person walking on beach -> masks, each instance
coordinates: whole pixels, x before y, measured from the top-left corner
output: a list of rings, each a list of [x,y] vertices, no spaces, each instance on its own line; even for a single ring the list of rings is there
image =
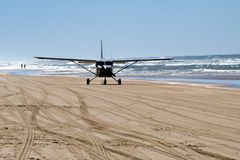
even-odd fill
[[[24,64],[24,70],[26,68],[26,64]]]
[[[21,69],[23,69],[23,64],[21,64]]]

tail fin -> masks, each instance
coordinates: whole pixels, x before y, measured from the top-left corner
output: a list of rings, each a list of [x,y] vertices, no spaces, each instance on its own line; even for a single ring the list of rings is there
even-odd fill
[[[103,50],[102,41],[101,39],[101,59],[105,58],[104,57],[103,54]]]

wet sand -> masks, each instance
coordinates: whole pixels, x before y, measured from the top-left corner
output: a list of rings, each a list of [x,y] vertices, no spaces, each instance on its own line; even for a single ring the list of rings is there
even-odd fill
[[[100,85],[100,80],[95,81],[93,85],[85,86],[85,79],[75,78],[47,77],[28,77],[0,76],[0,159],[29,159],[33,160],[40,159],[47,159],[56,160],[60,159],[101,160],[179,160],[203,160],[210,159],[229,160],[240,159],[240,90],[228,88],[203,85],[192,85],[157,83],[143,81],[123,80],[123,85],[120,86],[111,81],[112,85]]]

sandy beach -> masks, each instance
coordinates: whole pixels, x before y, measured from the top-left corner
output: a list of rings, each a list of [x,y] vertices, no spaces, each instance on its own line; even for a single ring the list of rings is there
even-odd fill
[[[0,82],[0,159],[16,159],[23,160],[27,159],[34,160],[40,159],[57,160],[61,159],[68,160],[171,160],[216,160],[229,160],[240,159],[240,89],[200,85],[169,84],[143,81],[123,80],[123,85],[119,86],[110,81],[111,85],[102,86],[100,80],[94,81],[94,84],[87,86],[84,79],[67,77],[26,77],[1,75]]]

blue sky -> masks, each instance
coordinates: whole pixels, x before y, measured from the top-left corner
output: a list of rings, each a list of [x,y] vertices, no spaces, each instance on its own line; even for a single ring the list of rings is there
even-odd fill
[[[125,57],[164,56],[197,55],[220,54],[240,54],[240,0],[136,0],[20,0],[0,0],[0,59],[29,59],[34,56],[72,57],[75,58],[87,58],[94,59],[100,57],[100,40],[103,40],[105,56],[110,58]]]

